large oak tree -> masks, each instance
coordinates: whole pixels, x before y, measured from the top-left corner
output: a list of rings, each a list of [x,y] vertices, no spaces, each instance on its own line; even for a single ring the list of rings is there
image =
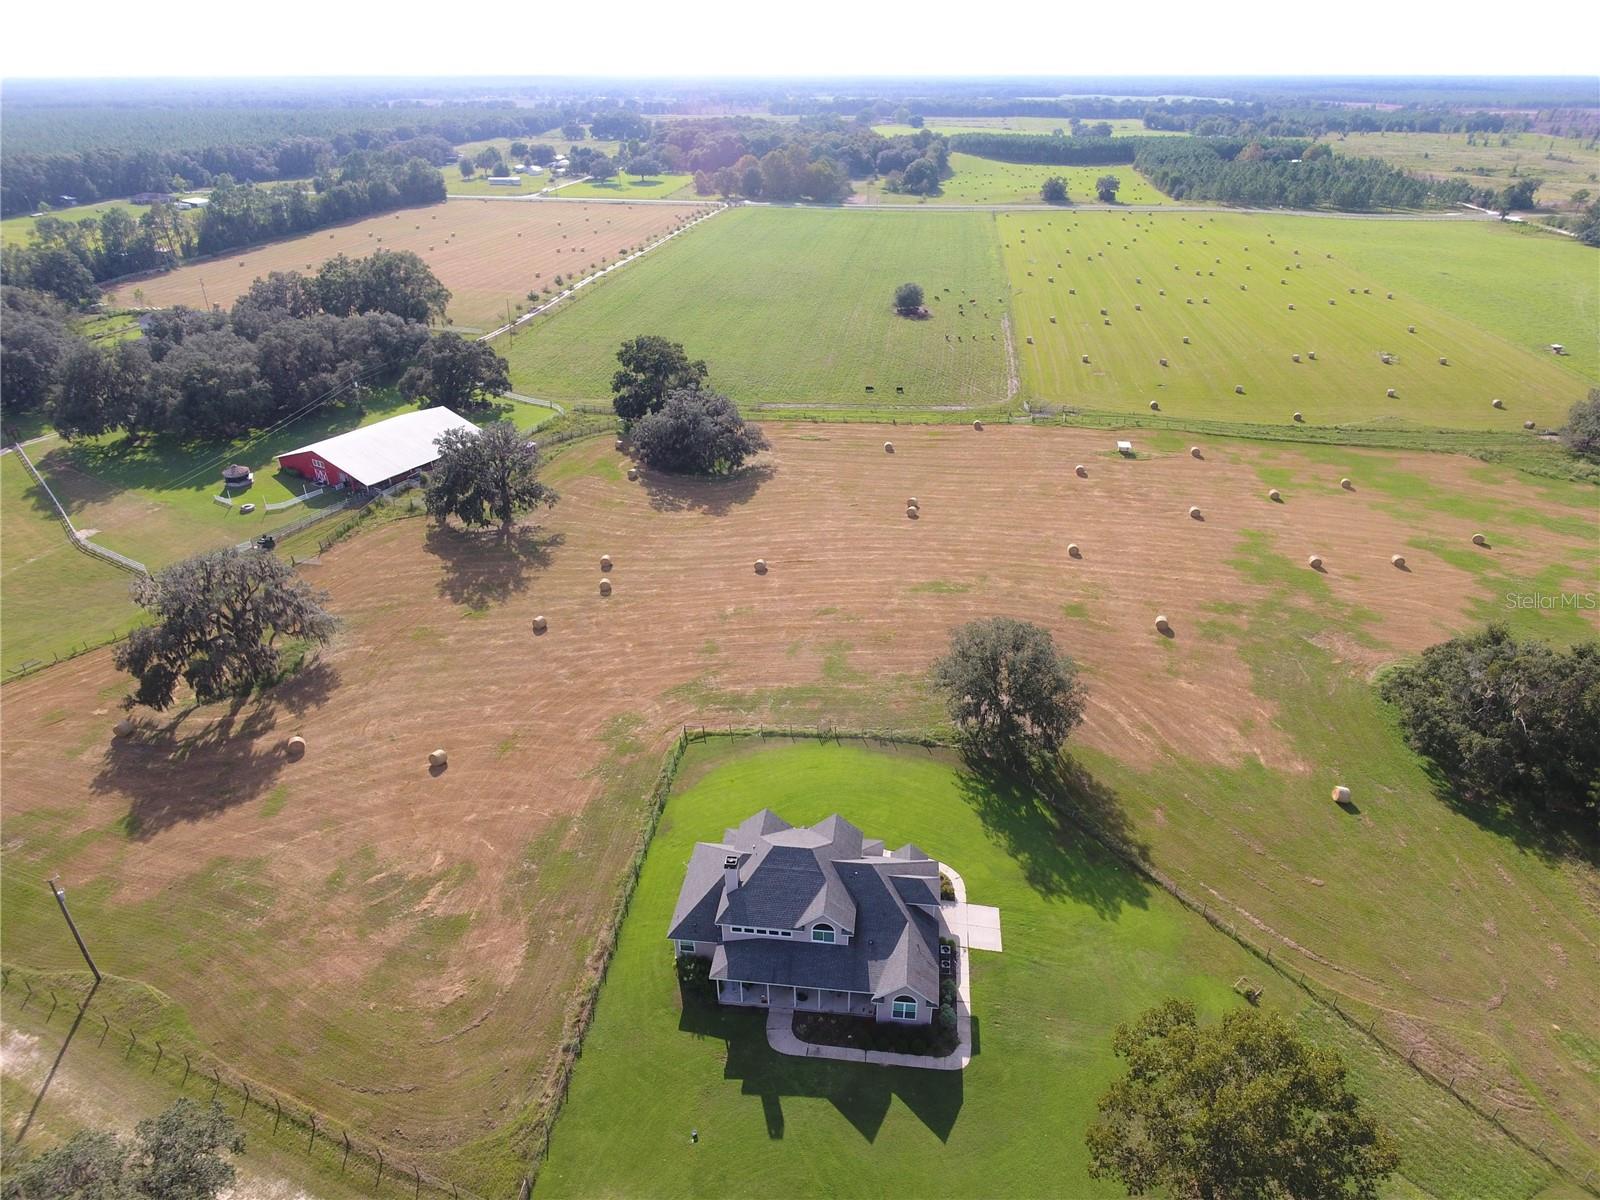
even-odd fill
[[[944,695],[953,721],[973,749],[1002,757],[1024,757],[1035,750],[1053,754],[1082,719],[1084,695],[1073,659],[1057,651],[1050,632],[1039,625],[1007,617],[994,617],[970,621],[953,632],[948,653],[933,665],[933,685]]]
[[[512,423],[497,421],[478,430],[450,429],[436,441],[441,456],[429,470],[424,499],[428,513],[442,523],[452,516],[470,527],[485,527],[498,522],[503,534],[509,532],[518,514],[540,505],[548,507],[557,502],[558,494],[537,478],[538,456],[536,449]]]

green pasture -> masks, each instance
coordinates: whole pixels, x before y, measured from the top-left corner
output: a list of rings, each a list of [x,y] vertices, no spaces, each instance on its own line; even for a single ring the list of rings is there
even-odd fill
[[[707,360],[712,383],[744,405],[768,402],[830,406],[897,404],[920,406],[1004,403],[1007,393],[1001,298],[1005,293],[992,217],[986,213],[849,212],[806,209],[735,208],[716,217],[585,292],[573,304],[524,328],[514,346],[496,345],[510,361],[513,384],[523,393],[557,399],[606,400],[619,344],[643,333],[661,334],[683,343],[691,356]],[[933,315],[925,320],[902,318],[892,310],[894,288],[909,279],[923,283]],[[952,311],[956,295],[981,296],[990,316],[976,319],[983,332],[958,325]]]
[[[1130,166],[1094,167],[1007,163],[957,152],[949,157],[953,175],[943,183],[941,195],[926,197],[886,192],[881,180],[852,182],[856,194],[852,203],[877,204],[1041,204],[1040,192],[1045,180],[1056,175],[1065,179],[1071,204],[1098,204],[1094,182],[1104,174],[1116,174],[1122,185],[1118,193],[1118,203],[1129,205],[1152,205],[1168,203],[1168,199]]]
[[[339,407],[316,412],[276,432],[224,444],[191,444],[164,437],[135,445],[120,434],[74,444],[55,438],[26,447],[30,458],[80,530],[93,530],[93,541],[156,569],[201,550],[233,544],[273,531],[338,502],[342,494],[332,491],[285,510],[266,512],[265,504],[286,500],[314,486],[297,475],[276,470],[276,454],[408,411],[411,404],[392,391],[368,394],[362,413]],[[0,571],[0,663],[8,669],[122,632],[136,617],[126,592],[131,576],[72,547],[48,499],[9,454],[1,469],[0,510],[5,542],[4,564]],[[241,461],[255,472],[254,486],[233,495],[234,507],[217,504],[222,466]],[[549,408],[506,401],[496,413],[531,431],[555,415]],[[257,505],[250,515],[238,511],[245,502]]]
[[[1574,192],[1586,188],[1592,195],[1600,194],[1600,148],[1593,139],[1570,138],[1538,133],[1473,133],[1474,144],[1468,145],[1468,133],[1356,132],[1329,142],[1336,153],[1381,159],[1405,170],[1440,179],[1464,179],[1478,186],[1499,189],[1522,178],[1533,177],[1542,181],[1535,198],[1541,207],[1572,206]]]
[[[1388,1196],[1532,1197],[1551,1177],[1487,1125],[1377,1055],[1228,939],[1101,851],[1027,788],[975,774],[941,752],[885,752],[812,742],[759,751],[722,742],[690,749],[646,860],[536,1193],[542,1196],[880,1196],[891,1190],[962,1196],[1115,1196],[1121,1190],[1087,1176],[1083,1131],[1093,1118],[1095,1100],[1118,1069],[1108,1043],[1115,1025],[1168,996],[1190,998],[1210,1017],[1240,1002],[1230,988],[1241,976],[1266,984],[1267,1002],[1298,1016],[1307,1034],[1347,1054],[1358,1091],[1385,1093],[1384,1113],[1407,1155],[1407,1175],[1391,1181]],[[923,1071],[781,1057],[767,1047],[762,1012],[731,1010],[680,993],[665,932],[692,844],[712,839],[762,805],[799,825],[836,812],[892,844],[911,840],[964,875],[970,900],[1001,909],[1005,953],[971,955],[977,1055],[962,1073]]]
[[[463,179],[457,170],[452,168],[444,173],[447,194],[454,196],[501,196],[534,195],[558,181],[547,172],[536,175],[523,176],[520,188],[491,184],[487,176],[479,174],[470,179]]]
[[[49,210],[45,215],[65,221],[75,222],[92,219],[97,220],[104,213],[113,209],[125,211],[136,218],[148,210],[146,206],[135,205],[126,200],[114,199],[105,201]],[[30,215],[20,215],[0,220],[0,243],[21,245],[31,240],[38,219]]]
[[[641,179],[631,175],[620,175],[604,181],[588,179],[558,187],[561,198],[601,198],[635,200],[669,198],[681,193],[693,199],[692,174],[662,174]]]
[[[1026,393],[1038,401],[1128,412],[1148,411],[1154,401],[1164,415],[1288,425],[1297,410],[1308,424],[1370,423],[1516,431],[1530,418],[1541,428],[1560,426],[1570,405],[1585,394],[1583,379],[1523,341],[1532,318],[1508,316],[1519,299],[1543,289],[1584,297],[1591,313],[1598,288],[1592,252],[1576,245],[1544,247],[1528,237],[1504,236],[1483,223],[1398,222],[1372,236],[1353,228],[1382,222],[1245,214],[1072,212],[1000,214],[996,219],[1012,293],[1012,312]],[[1408,253],[1344,255],[1343,243],[1367,237],[1411,244]],[[1464,295],[1490,276],[1500,284],[1499,307]],[[1466,278],[1439,278],[1456,258],[1473,263]]]

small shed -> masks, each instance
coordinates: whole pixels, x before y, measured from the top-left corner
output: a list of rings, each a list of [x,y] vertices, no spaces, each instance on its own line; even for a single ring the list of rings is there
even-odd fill
[[[1120,440],[1116,442],[1116,448],[1119,454],[1126,456],[1133,456],[1134,450],[1131,441]]]

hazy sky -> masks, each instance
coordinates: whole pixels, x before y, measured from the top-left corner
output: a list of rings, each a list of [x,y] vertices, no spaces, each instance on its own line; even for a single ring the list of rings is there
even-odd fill
[[[1600,69],[1598,5],[1591,0],[1550,0],[1528,8],[1405,0],[1159,2],[1065,3],[1059,0],[865,2],[854,0],[642,2],[635,0],[454,5],[412,0],[270,0],[265,4],[191,4],[156,9],[119,0],[74,0],[65,10],[42,0],[14,0],[0,24],[0,72],[9,76],[525,74],[705,75],[1196,74],[1596,74]]]

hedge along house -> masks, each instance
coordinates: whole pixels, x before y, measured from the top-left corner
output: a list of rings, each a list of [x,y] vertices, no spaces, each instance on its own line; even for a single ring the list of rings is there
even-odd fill
[[[938,864],[912,844],[891,852],[836,814],[809,828],[796,828],[764,809],[726,833],[722,842],[695,844],[668,934],[678,954],[710,958],[710,974],[720,1003],[843,1013],[914,1024],[930,1023],[939,1006],[940,877]]]
[[[320,485],[331,487],[376,488],[395,482],[431,465],[440,456],[435,441],[450,429],[463,429],[476,431],[477,427],[448,408],[436,407],[399,415],[277,456],[281,469],[293,471]]]

